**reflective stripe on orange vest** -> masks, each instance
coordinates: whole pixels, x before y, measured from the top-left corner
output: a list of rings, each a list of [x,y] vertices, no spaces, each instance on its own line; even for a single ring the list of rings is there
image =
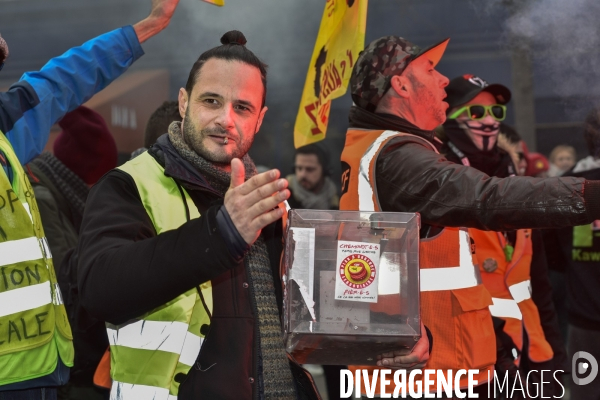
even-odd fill
[[[482,231],[474,229],[469,229],[469,233],[475,241],[476,255],[481,262],[491,259],[496,263],[497,268],[489,273],[480,267],[483,283],[492,295],[494,304],[489,308],[492,315],[506,321],[504,330],[511,338],[519,350],[523,350],[525,328],[529,339],[528,357],[535,362],[543,362],[552,359],[553,351],[544,334],[538,310],[531,297],[530,269],[532,256],[531,230],[527,229],[517,231],[515,246],[511,261],[507,261],[503,249],[507,243],[503,235],[497,232]]]
[[[478,269],[473,262],[469,237],[467,231],[459,231],[459,265],[455,267],[440,267],[420,270],[420,292],[447,290],[464,289],[462,288],[474,287],[482,283]]]
[[[480,384],[487,381],[488,371],[492,371],[496,356],[495,335],[488,306],[492,304],[491,296],[481,283],[477,263],[471,251],[470,238],[465,229],[445,228],[438,236],[420,241],[421,319],[432,332],[435,344],[425,369],[442,370],[479,369],[480,373],[474,377]],[[410,136],[432,150],[437,152],[434,146],[424,139],[413,135],[393,131],[351,129],[347,133],[341,162],[349,168],[340,203],[340,210],[381,211],[398,211],[394,210],[382,210],[377,195],[375,168],[378,156],[387,143],[398,136]],[[400,313],[400,302],[397,295],[380,295],[380,301],[373,306],[386,308],[374,310],[394,314]],[[377,367],[349,366],[351,370],[366,368],[373,370]],[[461,387],[466,387],[467,383],[466,378],[460,382]],[[389,385],[385,392],[391,393],[394,385]],[[376,392],[379,393],[379,384],[376,380]]]

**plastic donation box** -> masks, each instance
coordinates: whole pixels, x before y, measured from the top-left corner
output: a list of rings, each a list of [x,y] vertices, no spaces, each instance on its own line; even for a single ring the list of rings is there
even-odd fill
[[[418,214],[409,213],[305,210],[290,210],[284,259],[284,335],[286,350],[299,363],[339,365],[376,365],[378,355],[392,351],[404,351],[407,355],[420,338],[419,273],[419,236],[420,220]]]

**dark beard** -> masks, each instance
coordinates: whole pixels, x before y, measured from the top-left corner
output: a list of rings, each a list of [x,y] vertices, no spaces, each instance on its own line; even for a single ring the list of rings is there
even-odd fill
[[[236,147],[231,157],[226,154],[221,155],[211,152],[204,146],[203,141],[205,138],[211,135],[227,135],[228,131],[220,127],[208,128],[202,129],[199,133],[195,130],[190,118],[189,113],[190,107],[186,111],[182,132],[183,139],[190,148],[200,156],[208,161],[220,166],[229,165],[233,158],[242,158],[248,151],[252,144],[250,141],[248,148],[244,148],[244,143],[236,142]]]

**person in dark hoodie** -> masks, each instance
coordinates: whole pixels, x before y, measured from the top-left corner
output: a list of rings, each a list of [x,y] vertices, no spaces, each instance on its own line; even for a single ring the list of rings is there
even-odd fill
[[[80,106],[64,116],[58,124],[63,129],[53,144],[53,154],[49,152],[43,153],[27,165],[30,173],[29,178],[35,193],[44,229],[47,235],[57,272],[67,251],[76,246],[79,230],[83,216],[84,207],[90,187],[94,184],[107,172],[116,167],[118,155],[116,143],[102,116],[96,112],[84,106]]]
[[[46,151],[27,165],[29,176],[37,201],[44,228],[56,267],[57,276],[74,337],[75,359],[68,384],[58,389],[58,400],[78,399],[101,400],[107,396],[107,391],[93,386],[93,375],[97,364],[108,345],[103,322],[92,318],[86,311],[79,307],[77,288],[77,255],[72,252],[77,245],[79,232],[89,188],[105,174],[117,165],[118,155],[116,143],[102,116],[84,105],[65,115],[59,122],[62,131],[55,140],[53,147],[54,154]]]
[[[559,395],[561,390],[554,380],[543,380],[538,371],[544,370],[553,371],[568,369],[565,349],[552,299],[552,292],[542,238],[539,230],[524,229],[513,231],[498,232],[486,231],[470,228],[468,233],[474,241],[480,271],[484,285],[490,291],[494,304],[490,306],[498,342],[496,371],[503,375],[506,370],[514,377],[519,369],[521,376],[527,376],[530,371],[535,371],[527,381],[532,385],[543,386],[545,395]],[[510,90],[501,84],[489,84],[483,79],[470,74],[453,78],[446,88],[449,117],[439,131],[443,144],[441,152],[448,160],[475,168],[492,176],[503,178],[517,175],[513,157],[498,145],[501,128],[506,131],[511,129],[502,123],[506,115],[506,105],[512,96]],[[519,288],[524,288],[523,293],[519,293]]]
[[[600,280],[600,219],[587,224],[558,230],[548,230],[544,232],[545,246],[550,265],[557,270],[564,270],[566,275],[568,326],[567,350],[571,359],[580,351],[587,352],[597,360],[600,360]],[[562,175],[590,179],[600,179],[600,108],[595,108],[586,117],[583,134],[590,155],[579,161],[573,168]],[[571,398],[596,400],[600,399],[600,379],[597,378],[587,385],[571,384]],[[590,365],[588,360],[578,359],[575,365],[579,366],[583,360]],[[580,368],[575,368],[574,374],[581,374]],[[584,369],[582,378],[588,373]]]

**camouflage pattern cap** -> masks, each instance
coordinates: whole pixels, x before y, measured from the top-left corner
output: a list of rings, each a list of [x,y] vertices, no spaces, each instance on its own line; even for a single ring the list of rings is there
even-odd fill
[[[391,78],[396,75],[400,75],[412,61],[421,56],[427,55],[435,67],[441,58],[448,44],[449,38],[426,49],[422,49],[403,38],[395,36],[385,36],[370,43],[361,53],[354,67],[350,81],[350,91],[355,104],[370,111],[374,111],[378,103],[390,87]]]

